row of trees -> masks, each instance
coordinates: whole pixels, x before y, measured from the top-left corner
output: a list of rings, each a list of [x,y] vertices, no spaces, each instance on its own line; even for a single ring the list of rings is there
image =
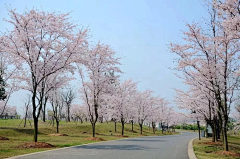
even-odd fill
[[[17,108],[16,106],[12,106],[6,105],[6,102],[0,101],[0,118],[1,118],[16,117],[17,113]]]
[[[70,111],[72,110],[73,114],[81,118],[86,117],[92,124],[93,137],[95,137],[95,126],[97,121],[104,121],[112,120],[116,122],[119,121],[122,123],[122,135],[124,132],[124,124],[128,122],[136,122],[140,125],[142,134],[142,126],[144,121],[151,122],[154,129],[157,122],[173,124],[177,122],[177,113],[170,107],[165,99],[158,97],[154,97],[152,91],[148,90],[141,92],[137,90],[137,84],[131,80],[127,80],[121,83],[118,76],[123,72],[119,69],[120,62],[120,58],[115,57],[115,53],[110,46],[100,43],[93,45],[89,42],[89,29],[78,29],[78,26],[70,20],[69,13],[64,14],[53,12],[48,13],[34,9],[32,10],[27,10],[22,14],[17,13],[16,10],[9,10],[10,20],[4,20],[13,25],[13,30],[7,32],[1,35],[0,40],[0,51],[1,55],[4,59],[7,69],[3,75],[7,84],[6,88],[9,99],[11,93],[7,90],[12,90],[24,89],[31,93],[30,100],[25,103],[27,113],[30,109],[34,122],[34,141],[38,142],[38,122],[40,114],[43,114],[43,120],[45,120],[46,108],[48,102],[52,106],[53,116],[57,124],[57,132],[59,132],[59,122],[61,119],[61,113],[63,105],[67,105],[67,120],[70,121]],[[82,85],[79,91],[80,95],[75,95],[83,101],[83,105],[77,105],[71,106],[75,96],[73,92],[62,93],[63,89],[69,86],[69,81],[74,79],[74,73],[78,78]],[[26,119],[29,113],[25,114]],[[31,104],[31,109],[28,108]]]
[[[94,103],[94,94],[89,87],[84,88],[84,85],[81,91],[81,99],[84,101],[82,105],[74,104],[70,107],[70,116],[75,120],[86,121],[90,121],[92,125],[93,137],[95,137],[95,125],[97,121],[102,122],[115,121],[115,133],[116,131],[116,122],[121,122],[122,126],[122,130],[121,134],[124,135],[124,125],[127,123],[132,123],[132,132],[133,130],[133,123],[138,123],[140,127],[140,132],[142,135],[142,128],[144,123],[150,123],[154,134],[155,132],[157,123],[168,123],[169,126],[176,124],[180,118],[177,118],[178,114],[174,111],[172,107],[169,107],[168,102],[163,98],[157,97],[153,97],[152,91],[148,90],[141,92],[137,90],[137,84],[131,80],[126,80],[121,83],[118,79],[113,82],[106,81],[108,86],[103,90],[105,91],[100,91],[99,96],[97,96],[97,112]],[[55,120],[57,125],[57,134],[59,131],[59,122],[61,119],[61,112],[64,105],[64,100],[62,97],[61,89],[56,89],[49,94],[49,99],[52,106],[52,116]]]
[[[182,73],[178,76],[189,86],[189,91],[176,90],[177,93],[176,102],[180,107],[191,111],[189,112],[196,112],[196,114],[191,114],[190,117],[199,118],[206,120],[212,128],[213,132],[213,142],[216,142],[216,130],[218,123],[220,124],[219,128],[222,133],[222,138],[224,143],[224,147],[228,152],[227,122],[228,124],[230,111],[233,110],[232,105],[239,99],[236,93],[239,89],[240,84],[239,77],[239,64],[240,52],[239,48],[240,44],[240,14],[239,9],[240,5],[240,1],[236,0],[209,0],[205,2],[208,9],[209,17],[205,17],[204,23],[199,23],[187,24],[187,31],[183,31],[183,43],[171,43],[170,47],[172,52],[177,54],[179,58],[176,60],[178,64],[176,69]]]

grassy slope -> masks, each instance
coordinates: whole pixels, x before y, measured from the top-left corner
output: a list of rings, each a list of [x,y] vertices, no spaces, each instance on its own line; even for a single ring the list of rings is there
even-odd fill
[[[194,150],[196,155],[198,159],[233,159],[240,159],[239,157],[233,157],[224,155],[214,154],[215,151],[218,151],[223,150],[223,146],[219,145],[211,145],[205,144],[203,143],[210,142],[211,142],[211,138],[202,138],[202,140],[195,139],[194,142]],[[230,151],[237,152],[235,153],[240,153],[240,137],[234,136],[229,136],[228,138]]]
[[[56,148],[85,144],[99,141],[89,141],[84,139],[92,136],[91,124],[86,122],[82,124],[77,122],[77,124],[73,122],[69,123],[63,122],[60,123],[60,132],[69,135],[67,136],[46,136],[56,132],[56,128],[49,125],[49,122],[44,123],[40,121],[39,124],[39,129],[38,142],[46,142],[56,146],[58,147]],[[21,120],[17,120],[13,119],[14,120],[0,120],[0,135],[8,138],[11,140],[0,140],[0,158],[4,158],[17,155],[46,150],[48,149],[21,149],[13,148],[20,144],[33,141],[33,130],[27,122],[27,128],[23,128],[23,123],[18,127]],[[117,133],[114,133],[114,125],[113,121],[108,123],[97,123],[96,128],[96,133],[97,133],[96,137],[102,138],[108,140],[120,139],[120,137],[115,137],[115,135],[121,135],[121,124],[117,122]],[[131,124],[125,124],[125,131],[124,135],[131,137],[135,137],[139,136],[139,126],[134,124],[134,131],[138,131],[135,133],[131,132]],[[145,125],[143,128],[143,134],[148,136],[153,135],[152,130],[150,130]],[[165,135],[160,133],[162,131],[157,131],[155,135]],[[86,131],[88,133],[82,133]],[[112,136],[111,132],[108,131],[112,131]]]

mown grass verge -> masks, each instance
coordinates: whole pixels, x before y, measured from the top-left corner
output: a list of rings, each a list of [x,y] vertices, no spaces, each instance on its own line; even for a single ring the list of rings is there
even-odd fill
[[[230,151],[228,152],[224,151],[224,149],[222,143],[222,142],[211,143],[211,138],[202,138],[202,140],[195,139],[193,143],[193,145],[194,151],[198,159],[236,159],[240,159],[240,137],[234,136],[228,136],[229,143],[229,147]]]

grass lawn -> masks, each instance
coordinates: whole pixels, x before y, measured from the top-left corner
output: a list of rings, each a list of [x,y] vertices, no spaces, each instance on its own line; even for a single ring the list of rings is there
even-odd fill
[[[224,150],[222,143],[222,142],[213,143],[211,142],[211,138],[202,138],[202,140],[195,139],[193,145],[194,151],[198,159],[236,159],[240,159],[240,136],[228,136],[229,146],[230,151],[226,153]]]
[[[92,137],[92,130],[90,122],[78,123],[77,124],[73,122],[68,123],[64,122],[60,122],[59,133],[66,134],[69,136],[47,136],[50,134],[56,133],[56,127],[50,126],[48,121],[44,123],[41,121],[39,121],[39,129],[38,142],[47,142],[57,147],[55,148],[65,147],[84,144],[95,142],[100,142],[96,141],[86,140],[86,138]],[[16,146],[22,144],[34,141],[33,140],[33,130],[27,122],[27,128],[23,128],[23,122],[18,128],[18,126],[22,119],[11,119],[7,120],[0,120],[0,136],[9,138],[9,140],[0,140],[0,159],[13,156],[45,150],[53,149],[54,148],[42,149],[32,149],[16,148]],[[118,132],[114,133],[114,124],[115,123],[111,122],[106,123],[96,123],[96,136],[105,140],[113,140],[123,138],[121,137],[117,137],[114,135],[121,135],[121,124],[117,122],[117,131]],[[131,124],[125,124],[125,130],[124,135],[131,137],[135,137],[140,136],[140,128],[136,123],[133,130],[137,132],[131,132]],[[143,135],[149,136],[153,136],[152,130],[145,126],[143,128]],[[156,135],[170,135],[169,133],[166,134],[162,134],[160,130],[156,131]]]

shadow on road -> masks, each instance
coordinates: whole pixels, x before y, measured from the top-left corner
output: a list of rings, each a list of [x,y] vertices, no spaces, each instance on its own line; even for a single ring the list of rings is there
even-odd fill
[[[147,139],[146,141],[146,139],[142,140],[138,139],[129,139],[125,140],[119,140],[120,142],[124,141],[122,142],[128,141],[132,141],[130,142],[134,141],[135,143],[135,141],[144,142],[164,142],[167,140],[161,140],[157,139],[153,140],[155,139],[151,140]]]
[[[145,147],[147,146],[133,145],[83,145],[85,146],[79,146],[74,148],[77,149],[90,149],[105,150],[134,150],[132,151],[137,150],[149,150],[154,148]]]

